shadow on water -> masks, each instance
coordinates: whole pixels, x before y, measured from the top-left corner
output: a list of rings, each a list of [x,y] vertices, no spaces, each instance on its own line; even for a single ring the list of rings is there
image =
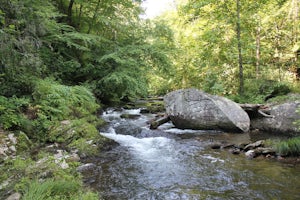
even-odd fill
[[[233,155],[224,150],[212,150],[209,145],[213,142],[241,143],[256,140],[250,134],[233,134],[210,131],[177,130],[170,123],[159,128],[164,136],[158,136],[156,132],[148,129],[146,123],[152,116],[144,116],[131,122],[142,128],[141,134],[147,135],[144,137],[116,134],[113,128],[122,122],[127,121],[118,117],[121,113],[110,111],[103,117],[112,123],[108,130],[103,130],[102,134],[118,142],[120,145],[107,152],[103,152],[97,159],[92,161],[99,167],[84,174],[85,182],[101,194],[104,199],[210,199],[300,199],[300,167],[286,165],[275,161],[259,158],[252,160],[247,159],[242,155]],[[124,112],[138,112],[138,110],[132,110]],[[264,138],[261,133],[259,137]]]

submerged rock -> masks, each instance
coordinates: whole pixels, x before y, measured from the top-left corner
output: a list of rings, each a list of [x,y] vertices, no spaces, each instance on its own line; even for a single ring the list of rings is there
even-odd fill
[[[208,130],[222,130],[236,132],[248,132],[250,125],[250,121],[249,117],[245,111],[236,103],[230,100],[223,97],[211,95],[203,92],[196,89],[182,89],[170,93],[166,95],[164,99],[166,107],[166,112],[170,117],[174,125],[178,128],[185,129]]]
[[[121,114],[120,116],[121,118],[130,119],[136,119],[142,116],[138,114]]]
[[[142,128],[132,123],[125,122],[120,124],[115,127],[114,126],[115,130],[115,131],[117,134],[128,135],[136,136],[142,132]]]
[[[96,168],[97,166],[93,163],[87,163],[82,165],[78,167],[77,168],[78,173],[79,172],[83,172],[92,170]]]

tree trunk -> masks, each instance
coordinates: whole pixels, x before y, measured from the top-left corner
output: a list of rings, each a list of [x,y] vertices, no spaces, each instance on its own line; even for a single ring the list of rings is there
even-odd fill
[[[74,0],[70,0],[70,1],[67,12],[68,20],[69,24],[72,24],[72,11],[74,3]]]
[[[81,3],[78,16],[78,30],[80,30],[81,26],[81,22],[82,14],[83,6]]]
[[[241,41],[241,37],[240,18],[240,0],[238,0],[236,1],[237,9],[237,22],[236,26],[237,36],[238,52],[238,56],[239,72],[239,94],[242,95],[243,95],[244,91],[244,80],[243,69],[242,52]]]
[[[97,5],[96,5],[94,13],[90,24],[89,23],[89,27],[87,32],[89,35],[91,31],[93,26],[94,26],[94,21],[95,23],[97,15],[100,5],[100,1],[102,0],[98,0]]]
[[[259,77],[259,73],[260,59],[260,37],[261,29],[260,22],[259,20],[256,34],[256,79],[260,78]]]

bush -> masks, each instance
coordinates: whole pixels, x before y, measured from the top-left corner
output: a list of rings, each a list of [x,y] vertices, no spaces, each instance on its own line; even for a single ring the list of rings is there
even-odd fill
[[[36,82],[36,86],[33,94],[34,104],[32,107],[37,117],[33,120],[31,130],[35,130],[33,135],[30,137],[43,141],[49,140],[49,132],[51,127],[55,127],[59,125],[59,121],[66,120],[66,119],[70,120],[80,118],[89,118],[90,116],[95,114],[99,107],[94,96],[86,87],[80,86],[68,86],[62,85],[50,79],[40,80]]]
[[[29,104],[29,100],[25,98],[16,98],[18,97],[7,98],[3,96],[0,96],[0,123],[1,121],[0,128],[2,125],[2,128],[7,130],[10,129],[14,129],[20,127],[25,118],[22,112]]]
[[[50,79],[40,80],[36,83],[35,92],[32,94],[36,104],[40,106],[40,115],[45,115],[51,120],[63,120],[67,118],[77,118],[86,116],[96,112],[99,107],[94,96],[86,87],[80,86],[68,86],[62,85]]]

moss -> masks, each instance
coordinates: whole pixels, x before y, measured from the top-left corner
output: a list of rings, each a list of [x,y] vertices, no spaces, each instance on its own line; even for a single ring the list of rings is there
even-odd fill
[[[69,144],[81,138],[85,138],[86,140],[90,140],[96,138],[99,133],[96,127],[96,126],[91,123],[90,123],[85,119],[77,119],[79,120],[65,121],[56,126],[52,128],[49,134],[49,141],[62,143]]]
[[[165,106],[163,101],[150,101],[152,102],[148,102],[146,105],[146,109],[149,110],[150,113],[155,113],[164,112],[165,110]]]
[[[74,148],[78,150],[81,155],[91,156],[96,155],[98,151],[98,147],[93,143],[95,142],[91,140],[89,141],[83,138],[81,138],[79,139],[74,141],[68,145],[70,148]]]

